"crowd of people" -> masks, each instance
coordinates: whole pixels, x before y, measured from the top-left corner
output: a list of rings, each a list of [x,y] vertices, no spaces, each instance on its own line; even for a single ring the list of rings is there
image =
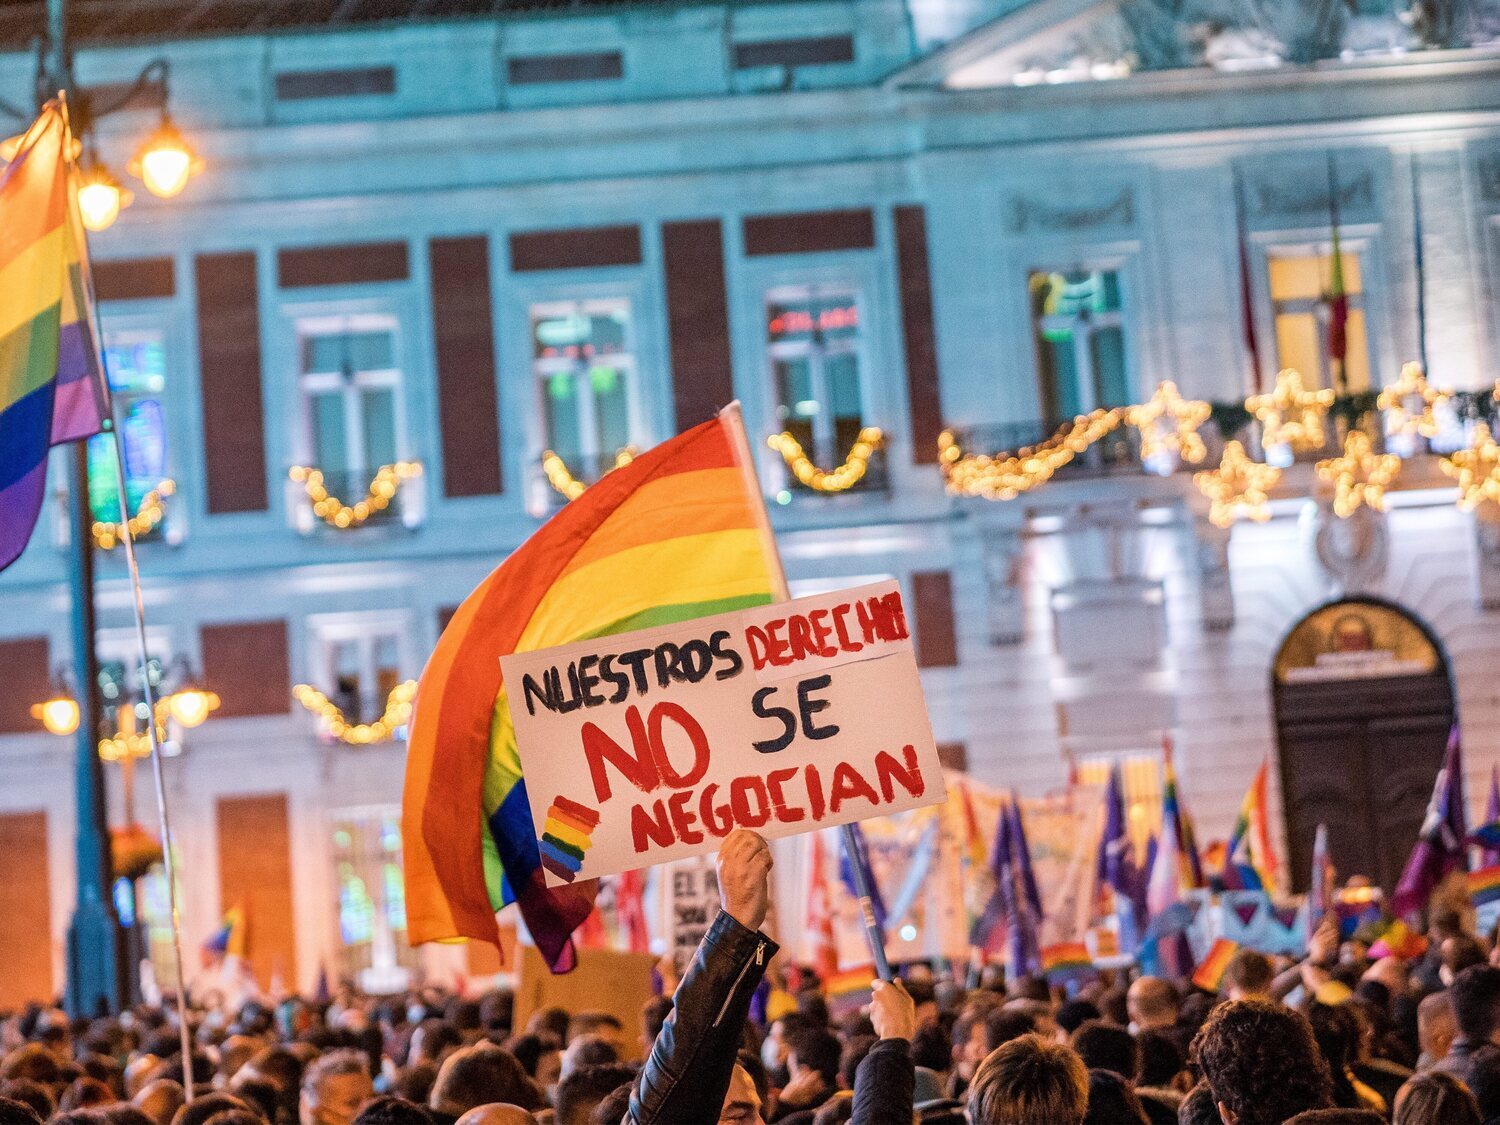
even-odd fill
[[[1332,917],[1316,928],[1306,958],[1296,962],[1241,949],[1227,967],[1219,995],[1165,978],[1106,972],[1063,989],[1036,978],[986,978],[972,988],[923,966],[908,966],[900,982],[875,982],[868,1004],[839,1011],[810,978],[791,990],[774,941],[761,932],[769,904],[770,850],[756,834],[739,829],[725,840],[718,859],[721,910],[676,988],[647,1002],[636,1028],[605,1012],[543,1009],[515,1027],[512,996],[500,990],[469,999],[427,990],[400,997],[364,997],[344,988],[332,1000],[192,1013],[189,1057],[170,1011],[145,1007],[89,1021],[37,1004],[5,1018],[0,1076],[0,1125],[841,1125],[958,1125],[1500,1125],[1500,966],[1500,954],[1467,929],[1461,912],[1435,906],[1421,956],[1373,958],[1363,942],[1342,939]]]

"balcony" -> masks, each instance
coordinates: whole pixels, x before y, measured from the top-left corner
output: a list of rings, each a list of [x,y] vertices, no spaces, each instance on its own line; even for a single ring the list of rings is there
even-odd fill
[[[286,502],[292,526],[302,535],[322,537],[416,529],[425,517],[426,496],[423,472],[419,462],[401,462],[375,470],[345,471],[294,467],[288,471]]]

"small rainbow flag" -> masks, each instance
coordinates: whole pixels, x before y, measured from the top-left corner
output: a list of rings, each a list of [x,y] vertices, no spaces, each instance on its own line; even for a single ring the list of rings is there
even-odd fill
[[[1500,901],[1500,866],[1491,866],[1467,873],[1468,889],[1473,905],[1479,906]]]
[[[1404,923],[1398,920],[1392,923],[1380,938],[1369,948],[1370,959],[1377,960],[1387,957],[1394,957],[1409,961],[1420,956],[1427,950],[1427,939],[1419,933],[1414,932]]]
[[[600,820],[598,812],[558,794],[550,806],[540,842],[541,862],[543,866],[569,883],[573,882],[582,866],[587,850],[592,846],[591,835]]]
[[[1040,952],[1043,973],[1049,982],[1053,984],[1094,973],[1095,967],[1086,945],[1081,942],[1065,942],[1044,946]]]
[[[876,975],[873,965],[869,964],[843,970],[830,975],[824,982],[825,992],[831,997],[841,997],[872,989]]]
[[[1212,993],[1217,993],[1220,989],[1223,977],[1229,964],[1240,948],[1239,944],[1225,938],[1218,938],[1193,974],[1192,983],[1197,987]]]

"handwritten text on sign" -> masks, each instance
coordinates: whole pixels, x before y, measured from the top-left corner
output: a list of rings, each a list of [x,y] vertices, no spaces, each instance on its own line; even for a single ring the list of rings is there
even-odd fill
[[[940,802],[945,794],[898,585],[894,581],[504,658],[502,666],[547,883],[556,885],[715,851],[721,838],[740,825],[770,836],[784,836]]]

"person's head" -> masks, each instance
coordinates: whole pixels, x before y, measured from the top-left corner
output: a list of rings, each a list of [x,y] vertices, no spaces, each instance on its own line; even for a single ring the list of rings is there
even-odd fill
[[[845,1043],[841,1054],[838,1075],[838,1084],[842,1090],[853,1090],[858,1068],[878,1040],[874,1034],[850,1036]]]
[[[1184,1069],[1185,1061],[1177,1041],[1165,1032],[1148,1030],[1140,1033],[1136,1038],[1140,1059],[1135,1078],[1137,1086],[1149,1088],[1167,1088]]]
[[[206,1125],[209,1119],[222,1112],[233,1111],[253,1112],[243,1100],[232,1095],[219,1092],[195,1098],[191,1103],[184,1104],[173,1117],[172,1125]]]
[[[361,1106],[375,1094],[367,1057],[363,1052],[346,1048],[332,1051],[314,1061],[305,1071],[301,1085],[299,1108],[299,1125],[351,1125]]]
[[[369,1100],[354,1119],[354,1125],[435,1125],[434,1119],[424,1106],[400,1097],[385,1095]]]
[[[585,1066],[610,1065],[621,1062],[620,1056],[613,1041],[597,1034],[589,1032],[573,1038],[561,1055],[560,1077],[564,1077]]]
[[[219,1046],[219,1059],[216,1073],[220,1084],[226,1083],[233,1078],[237,1071],[253,1057],[262,1045],[255,1039],[245,1035],[231,1035]]]
[[[629,1099],[633,1084],[628,1083],[620,1086],[596,1106],[589,1119],[589,1125],[620,1125],[629,1110]]]
[[[912,1058],[914,1066],[926,1068],[941,1074],[946,1073],[951,1065],[950,1038],[939,1022],[932,1022],[918,1027],[911,1041]]]
[[[640,1046],[644,1055],[648,1054],[672,1010],[672,998],[664,995],[654,995],[643,1004],[640,1017],[641,1023]]]
[[[1033,1034],[1009,1041],[986,1057],[976,1069],[970,1091],[969,1113],[973,1125],[1081,1125],[1088,1107],[1089,1075],[1080,1058],[1070,1049]]]
[[[1089,1098],[1083,1125],[1149,1125],[1149,1121],[1139,1099],[1126,1079],[1113,1070],[1090,1069],[1089,1074]]]
[[[1066,1002],[1057,1009],[1055,1016],[1056,1023],[1063,1032],[1070,1036],[1087,1021],[1102,1019],[1102,1013],[1096,1005],[1086,1000],[1079,999]]]
[[[1219,1113],[1218,1107],[1211,1090],[1205,1082],[1200,1082],[1185,1096],[1179,1107],[1178,1114],[1178,1125],[1222,1125],[1222,1119]]]
[[[821,1076],[825,1084],[833,1087],[837,1082],[841,1047],[837,1038],[824,1028],[808,1028],[794,1034],[788,1041],[788,1063],[789,1073],[794,1079],[804,1072],[813,1071]]]
[[[0,1097],[23,1103],[32,1109],[41,1120],[46,1121],[56,1112],[56,1104],[54,1096],[49,1088],[31,1079],[19,1078],[0,1081]]]
[[[463,1033],[442,1019],[430,1018],[422,1020],[412,1034],[408,1049],[408,1062],[428,1061],[440,1065],[451,1054],[464,1045]]]
[[[267,1119],[254,1110],[229,1109],[219,1111],[206,1121],[204,1125],[268,1125]],[[140,1123],[125,1120],[108,1121],[106,1125],[145,1125],[146,1120],[142,1114]],[[141,1113],[133,1107],[117,1107],[121,1109],[128,1109],[137,1114]],[[114,1109],[103,1111],[107,1118],[114,1113]]]
[[[443,1063],[428,1098],[428,1108],[439,1113],[457,1117],[478,1106],[492,1104],[513,1104],[529,1110],[542,1108],[544,1100],[538,1087],[526,1074],[518,1060],[506,1050],[486,1041],[453,1052]]]
[[[1440,943],[1447,938],[1464,934],[1462,914],[1451,905],[1444,904],[1434,907],[1429,924],[1429,933],[1432,939]]]
[[[1085,1022],[1071,1035],[1070,1044],[1089,1070],[1110,1071],[1129,1081],[1133,1081],[1139,1067],[1139,1050],[1136,1040],[1126,1029],[1098,1020]]]
[[[1500,1025],[1500,970],[1488,965],[1476,965],[1462,970],[1454,979],[1450,989],[1456,1025],[1460,1036],[1474,1044],[1491,1041]]]
[[[1482,1119],[1486,1121],[1500,1120],[1500,1049],[1482,1048],[1470,1056],[1463,1080],[1475,1098]]]
[[[24,1078],[48,1087],[56,1086],[61,1078],[60,1064],[54,1055],[39,1043],[28,1043],[10,1052],[0,1064],[0,1079],[11,1080]]]
[[[555,1101],[557,1125],[588,1125],[590,1117],[596,1107],[623,1084],[633,1081],[636,1073],[632,1068],[615,1064],[585,1067],[568,1075],[559,1084]]]
[[[1457,1034],[1457,1025],[1451,995],[1447,990],[1428,995],[1420,1001],[1417,1012],[1419,1045],[1422,1053],[1429,1061],[1435,1061],[1446,1056]]]
[[[140,1090],[132,1100],[134,1105],[141,1110],[158,1125],[169,1125],[176,1112],[185,1102],[185,1093],[183,1087],[177,1082],[166,1079],[159,1079],[149,1083]]]
[[[1477,1103],[1472,1093],[1454,1076],[1445,1072],[1429,1071],[1415,1076],[1405,1083],[1398,1092],[1395,1101],[1393,1125],[1480,1125],[1481,1119]]]
[[[1246,948],[1241,948],[1232,957],[1225,969],[1223,986],[1231,1000],[1258,998],[1268,1000],[1274,975],[1273,963],[1265,954]]]
[[[1193,1053],[1220,1108],[1225,1125],[1278,1125],[1296,1114],[1309,1109],[1327,1108],[1331,1103],[1332,1079],[1305,1016],[1267,1001],[1248,1000],[1225,1003],[1210,1015],[1194,1040]]]
[[[721,1111],[718,1125],[765,1125],[762,1113],[762,1099],[752,1076],[741,1064],[733,1068],[730,1084]]]
[[[72,1080],[59,1099],[59,1110],[64,1113],[103,1107],[115,1102],[115,1096],[108,1086],[94,1078],[82,1077]]]
[[[1335,1006],[1314,1002],[1307,1006],[1306,1014],[1311,1025],[1317,1045],[1330,1070],[1336,1088],[1346,1083],[1345,1072],[1356,1060],[1359,1030],[1357,1021],[1346,1005]]]
[[[572,1015],[569,1021],[565,1043],[570,1043],[582,1035],[593,1035],[602,1038],[618,1049],[622,1044],[624,1036],[624,1028],[620,1019],[611,1013],[595,1010],[585,1010]]]
[[[1288,1120],[1287,1125],[1385,1125],[1385,1118],[1379,1113],[1366,1109],[1332,1108],[1305,1111]]]
[[[536,1118],[529,1112],[518,1106],[502,1104],[492,1104],[477,1107],[469,1111],[460,1118],[457,1125],[536,1125]]]
[[[1156,1029],[1174,1026],[1179,1014],[1180,999],[1174,986],[1167,980],[1148,976],[1139,979],[1131,984],[1127,994],[1127,1008],[1131,1024],[1137,1029]]]
[[[0,1096],[0,1125],[42,1125],[43,1119],[29,1103],[13,1098]]]

